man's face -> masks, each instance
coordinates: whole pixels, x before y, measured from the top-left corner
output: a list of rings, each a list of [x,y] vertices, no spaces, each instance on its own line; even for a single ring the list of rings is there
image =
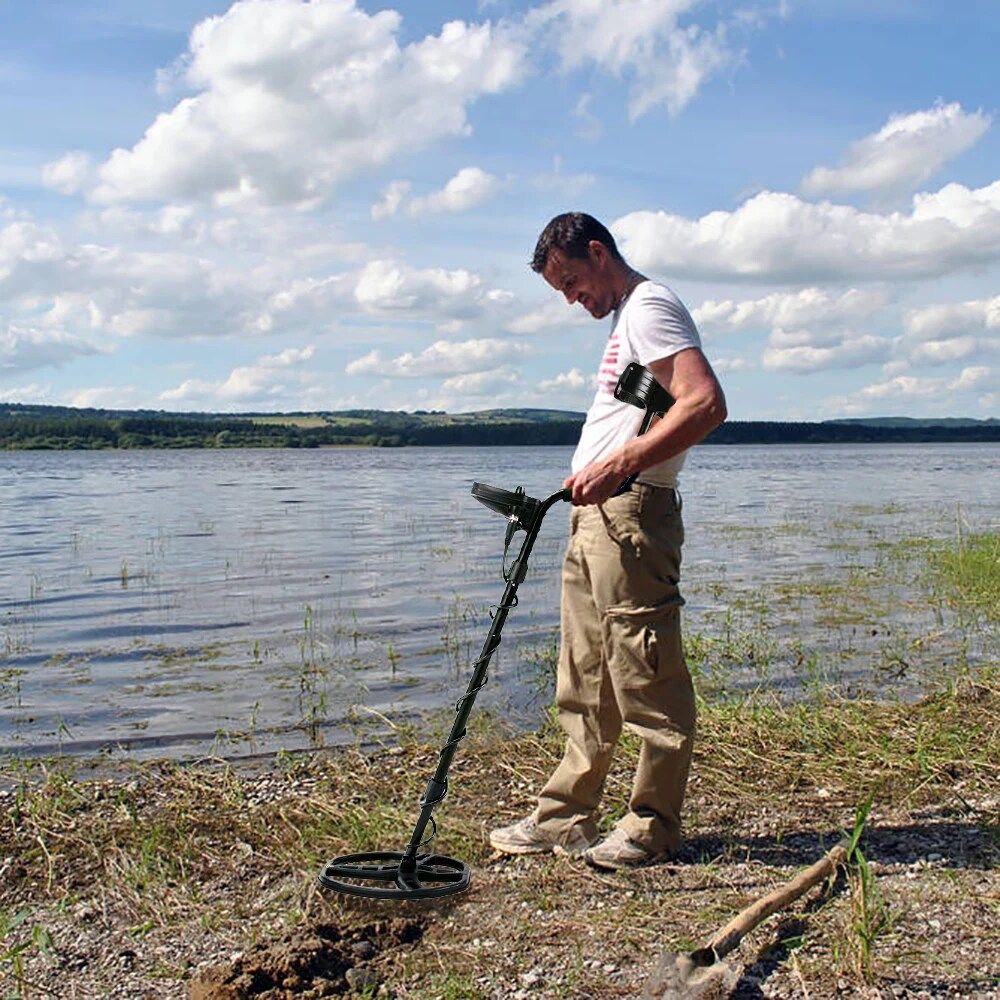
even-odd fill
[[[592,242],[590,255],[586,258],[573,258],[565,256],[561,250],[555,249],[550,252],[542,273],[548,284],[563,294],[570,305],[578,302],[596,319],[605,318],[615,307],[615,295],[613,290],[608,256],[603,246]]]

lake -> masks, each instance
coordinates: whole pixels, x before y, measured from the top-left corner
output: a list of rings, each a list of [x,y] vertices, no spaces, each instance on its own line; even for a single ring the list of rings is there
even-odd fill
[[[431,709],[453,710],[487,632],[489,607],[500,598],[504,522],[469,495],[474,479],[543,498],[562,486],[572,448],[502,448],[0,452],[0,751],[14,755],[243,756],[377,737],[397,727],[419,723]],[[950,667],[981,662],[995,653],[994,636],[938,600],[902,541],[912,537],[957,538],[959,533],[996,528],[1000,515],[1000,447],[990,444],[708,447],[693,450],[681,478],[687,539],[684,557],[685,628],[693,670],[705,691],[731,695],[762,687],[798,698],[820,683],[854,691],[913,694]],[[570,509],[561,505],[548,514],[480,702],[518,724],[535,725],[550,698],[558,615],[558,580]]]

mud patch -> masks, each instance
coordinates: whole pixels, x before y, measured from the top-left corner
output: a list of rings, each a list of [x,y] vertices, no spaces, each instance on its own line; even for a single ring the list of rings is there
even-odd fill
[[[267,943],[254,946],[230,963],[213,966],[200,972],[191,983],[191,1000],[288,1000],[307,996],[313,998],[340,996],[352,991],[352,984],[364,979],[368,960],[391,948],[412,943],[420,939],[424,931],[423,923],[415,920],[394,919],[380,921],[358,928],[344,929],[332,924],[320,924],[294,929]]]

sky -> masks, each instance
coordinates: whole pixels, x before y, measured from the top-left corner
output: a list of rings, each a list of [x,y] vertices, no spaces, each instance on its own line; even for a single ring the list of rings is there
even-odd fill
[[[727,397],[730,420],[818,420],[849,416],[1000,417],[1000,65],[995,52],[1000,10],[989,0],[780,0],[704,3],[693,0],[569,0],[379,3],[349,0],[159,0],[22,4],[0,0],[0,401],[179,411],[478,410],[502,406],[587,409],[609,324],[565,303],[528,265],[537,236],[552,215],[585,210],[608,224],[630,264],[676,291],[691,312]]]

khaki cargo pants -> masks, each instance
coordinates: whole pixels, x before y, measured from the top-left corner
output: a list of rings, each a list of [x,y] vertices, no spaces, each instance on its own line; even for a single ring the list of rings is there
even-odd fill
[[[619,823],[630,837],[653,851],[676,851],[680,841],[680,816],[690,762],[695,724],[694,693],[681,648],[679,578],[683,532],[679,496],[673,489],[636,484],[630,492],[599,505],[572,508],[571,532],[562,572],[561,637],[556,694],[559,722],[568,737],[564,756],[541,793],[534,817],[541,829],[558,841],[570,838],[577,828],[591,841],[596,835],[595,814],[623,723],[640,738],[641,747],[627,812]]]

